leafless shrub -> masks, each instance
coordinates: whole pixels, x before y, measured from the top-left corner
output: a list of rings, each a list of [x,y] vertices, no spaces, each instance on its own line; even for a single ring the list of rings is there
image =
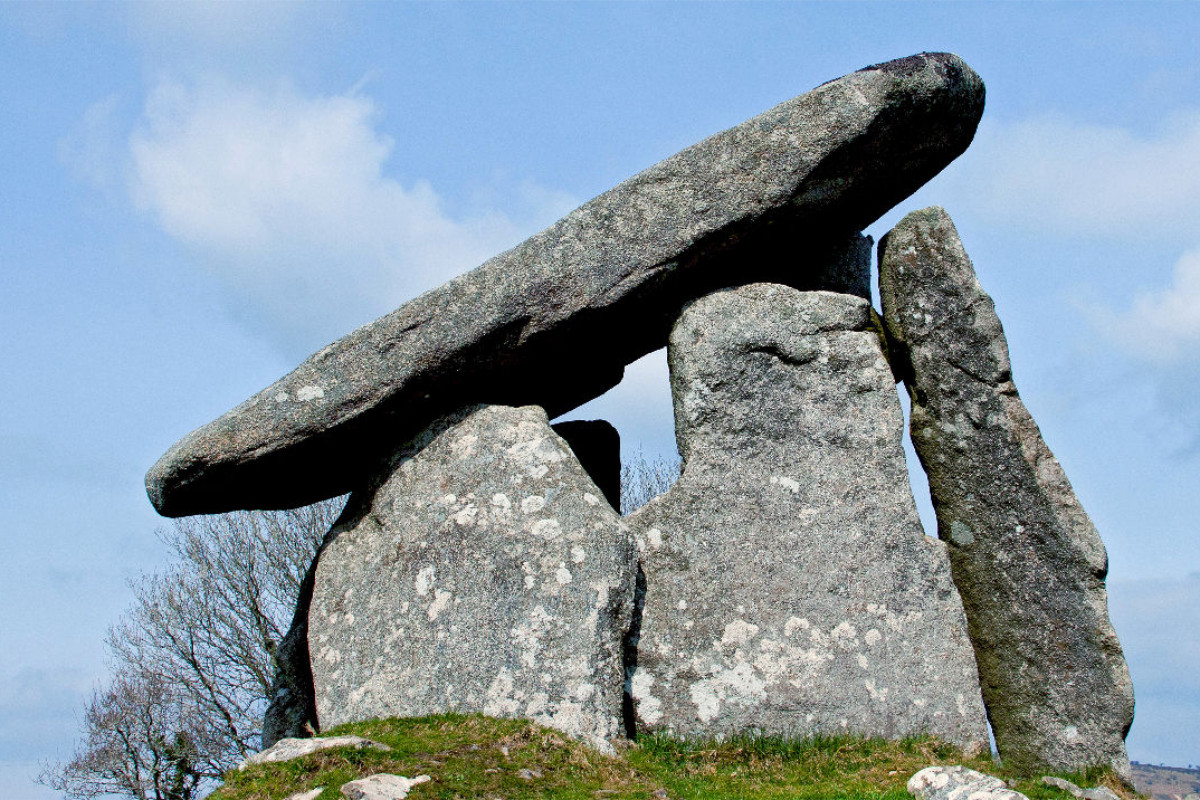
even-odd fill
[[[115,793],[143,800],[185,800],[197,796],[228,769],[259,748],[262,719],[275,670],[274,654],[290,622],[299,586],[319,544],[340,511],[341,502],[334,500],[295,510],[236,513],[182,519],[158,533],[174,558],[167,570],[144,576],[132,585],[136,599],[124,618],[110,630],[106,641],[114,673],[107,687],[96,692],[84,713],[82,741],[71,761],[44,769],[41,781],[71,797],[88,798]]]

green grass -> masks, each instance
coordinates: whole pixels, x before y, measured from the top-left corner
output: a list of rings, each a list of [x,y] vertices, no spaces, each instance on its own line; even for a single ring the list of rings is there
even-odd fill
[[[392,746],[391,752],[342,748],[283,763],[260,765],[226,774],[226,784],[211,796],[214,800],[280,800],[293,793],[324,786],[321,800],[341,800],[340,786],[347,781],[384,771],[409,777],[428,773],[433,781],[413,788],[409,800],[733,800],[818,800],[841,798],[856,800],[910,800],[904,787],[911,774],[932,764],[961,764],[1002,777],[1011,777],[988,757],[966,757],[956,749],[932,739],[911,739],[897,742],[849,737],[818,737],[800,740],[749,738],[720,743],[685,743],[661,737],[642,737],[613,756],[605,756],[554,731],[520,720],[499,720],[476,715],[443,715],[413,719],[392,719],[350,724],[328,731],[326,735],[357,734]],[[1033,800],[1069,800],[1069,794],[1024,779],[1015,786]],[[1086,775],[1061,775],[1084,786],[1106,785],[1120,791],[1119,780],[1101,769]]]

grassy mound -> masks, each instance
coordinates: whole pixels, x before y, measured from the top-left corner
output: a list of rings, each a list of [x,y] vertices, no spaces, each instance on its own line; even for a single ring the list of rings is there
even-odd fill
[[[290,762],[259,765],[226,774],[226,784],[211,796],[214,800],[280,800],[293,793],[325,786],[321,800],[341,800],[340,786],[347,781],[384,771],[405,776],[430,775],[433,781],[414,788],[409,800],[820,800],[836,798],[871,800],[910,800],[904,785],[915,771],[934,764],[961,764],[1002,777],[1009,777],[989,757],[968,758],[955,748],[927,738],[896,742],[848,737],[818,737],[801,740],[758,738],[719,743],[685,743],[658,737],[642,737],[613,756],[602,755],[551,730],[521,720],[499,720],[481,716],[446,715],[411,719],[393,719],[350,724],[328,731],[326,735],[355,734],[390,745],[392,752],[344,749],[327,751]],[[1015,786],[1033,800],[1066,800],[1067,794],[1026,779]],[[1117,779],[1101,770],[1085,775],[1062,775],[1082,785],[1120,787]]]

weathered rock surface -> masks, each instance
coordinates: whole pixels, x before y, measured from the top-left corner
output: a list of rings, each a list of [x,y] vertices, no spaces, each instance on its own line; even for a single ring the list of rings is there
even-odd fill
[[[936,766],[918,771],[907,783],[907,791],[919,800],[1029,800],[1025,795],[1008,788],[1004,780],[961,766],[946,767]]]
[[[928,476],[941,539],[948,544],[955,582],[962,596],[981,677],[983,693],[1001,758],[1019,768],[1073,772],[1097,764],[1110,765],[1128,781],[1131,772],[1123,741],[1133,718],[1133,693],[1129,673],[1107,613],[1105,582],[1107,559],[1102,542],[1020,398],[1012,379],[1006,339],[990,298],[982,289],[949,216],[938,207],[908,214],[880,245],[880,286],[884,319],[894,358],[912,399],[912,440]]]
[[[321,350],[281,380],[174,445],[148,473],[145,484],[154,507],[167,516],[301,505],[358,489],[380,460],[443,413],[475,403],[539,404],[556,416],[602,393],[619,381],[624,365],[662,346],[683,302],[719,287],[765,278],[810,288],[843,288],[846,275],[825,276],[818,268],[834,263],[820,251],[837,247],[944,168],[970,143],[983,108],[984,84],[957,56],[935,52],[887,62],[844,76],[686,149],[606,192],[516,247]]]
[[[352,781],[341,786],[341,794],[349,800],[405,800],[412,788],[431,780],[428,775],[419,775],[411,779],[401,776],[389,774],[379,774]]]
[[[302,581],[290,629],[281,642],[276,654],[276,672],[268,706],[265,713],[262,738],[264,749],[285,738],[306,738],[319,730],[308,641],[308,620],[315,578],[315,570],[321,556],[319,551]],[[564,421],[551,426],[555,433],[564,439],[584,469],[601,490],[604,497],[614,509],[620,509],[620,441],[618,432],[611,424],[603,420]],[[320,549],[324,549],[332,536],[327,536]]]
[[[359,736],[348,735],[342,736],[303,738],[290,738],[282,739],[266,749],[249,757],[239,765],[239,769],[258,764],[288,761],[327,749],[351,747],[357,749],[371,749],[383,751],[391,751],[389,746]]]
[[[901,443],[903,421],[894,383],[865,299],[758,283],[709,295],[689,305],[672,332],[668,351],[682,476],[670,490],[625,519],[637,534],[645,589],[629,686],[640,730],[697,738],[752,732],[789,736],[848,732],[894,737],[929,732],[973,750],[987,746],[987,728],[963,614],[942,543],[924,536],[909,486]]]
[[[309,641],[318,717],[322,727],[376,717],[415,716],[452,711],[529,718],[602,748],[622,730],[622,641],[629,624],[633,592],[634,548],[627,528],[538,407],[481,406],[442,420],[420,436],[373,488],[354,496],[319,559],[309,619]]]

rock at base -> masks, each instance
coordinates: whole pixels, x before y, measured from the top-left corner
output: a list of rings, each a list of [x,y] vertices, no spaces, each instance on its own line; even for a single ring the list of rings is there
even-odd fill
[[[371,488],[354,496],[318,561],[309,622],[309,641],[318,717],[323,727],[370,718],[456,712],[531,719],[603,749],[621,732],[622,642],[631,617],[634,554],[630,533],[563,440],[552,431],[541,407],[479,406],[443,420],[426,431]]]
[[[392,748],[387,745],[354,735],[339,736],[306,738],[286,738],[278,741],[266,749],[249,757],[238,766],[239,770],[258,764],[282,762],[291,760],[324,750],[339,748],[370,749],[389,752]]]
[[[1108,562],[1102,542],[1020,398],[1012,380],[1006,339],[990,298],[981,287],[949,215],[936,206],[907,215],[880,243],[880,289],[884,319],[893,353],[912,400],[912,441],[928,476],[941,539],[948,544],[955,583],[962,596],[980,672],[983,694],[1001,758],[1018,769],[1075,772],[1097,765],[1112,766],[1127,782],[1132,774],[1123,741],[1133,719],[1133,688],[1122,651],[1108,617],[1105,583]]]
[[[432,780],[428,775],[419,775],[411,779],[401,776],[389,774],[378,774],[343,784],[340,791],[347,800],[405,800],[413,787]]]
[[[645,588],[628,685],[640,730],[699,739],[749,733],[789,736],[851,732],[895,738],[928,732],[971,750],[987,745],[986,723],[961,604],[951,581],[944,544],[924,536],[912,496],[901,446],[903,421],[893,379],[865,300],[853,296],[758,284],[708,295],[689,306],[672,331],[668,353],[682,475],[674,487],[627,518],[637,537]]]
[[[1004,780],[961,766],[944,767],[936,766],[918,771],[907,783],[907,791],[919,800],[1029,800],[1025,795],[1008,788]]]

